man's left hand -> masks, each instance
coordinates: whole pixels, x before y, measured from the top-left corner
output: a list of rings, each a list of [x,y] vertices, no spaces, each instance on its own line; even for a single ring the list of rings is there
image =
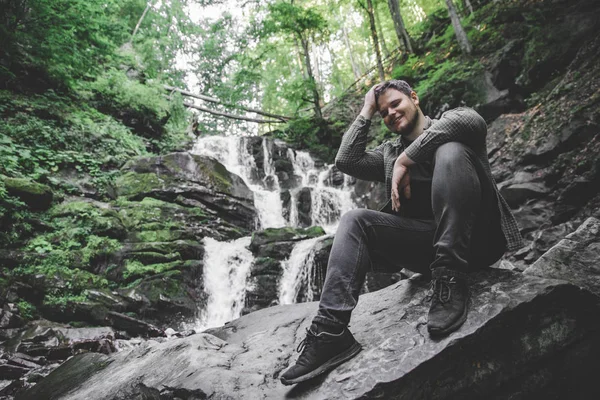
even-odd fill
[[[407,157],[404,152],[396,159],[393,169],[392,182],[392,191],[391,195],[392,205],[392,209],[397,213],[400,209],[400,192],[404,193],[404,196],[409,200],[411,196],[409,166],[415,163]]]

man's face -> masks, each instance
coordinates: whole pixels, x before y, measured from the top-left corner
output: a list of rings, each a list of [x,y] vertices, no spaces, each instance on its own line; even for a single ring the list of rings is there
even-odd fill
[[[409,96],[393,88],[389,88],[379,96],[377,103],[378,109],[386,125],[392,132],[405,136],[411,134],[417,124],[419,116],[418,108],[419,100],[414,90]]]

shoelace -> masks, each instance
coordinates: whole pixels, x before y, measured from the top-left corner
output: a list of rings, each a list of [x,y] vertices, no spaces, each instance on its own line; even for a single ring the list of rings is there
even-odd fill
[[[426,298],[427,301],[431,301],[436,295],[441,303],[445,303],[450,301],[452,293],[452,289],[451,285],[455,285],[457,283],[454,277],[449,278],[441,278],[433,279],[431,282],[430,288]]]
[[[311,345],[309,344],[317,339],[317,335],[314,333],[308,328],[305,329],[307,333],[305,337],[299,344],[296,350],[298,353],[302,352],[305,348],[307,344]]]

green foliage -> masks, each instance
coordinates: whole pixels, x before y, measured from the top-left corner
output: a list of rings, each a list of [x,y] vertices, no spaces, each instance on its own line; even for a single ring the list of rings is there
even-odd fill
[[[46,177],[62,169],[72,168],[78,172],[86,173],[94,177],[100,176],[107,165],[119,165],[133,156],[144,154],[146,149],[142,140],[112,118],[84,106],[77,106],[69,100],[62,97],[58,97],[52,92],[34,97],[16,96],[6,91],[0,91],[0,98],[12,100],[10,105],[5,106],[0,110],[4,117],[0,122],[0,156],[4,161],[0,166],[0,173],[11,176],[27,175],[36,180]]]
[[[326,121],[320,121],[311,117],[299,117],[289,122],[283,130],[274,132],[274,136],[286,141],[299,149],[307,149],[320,158],[328,162],[332,162],[338,149],[327,145],[332,136],[338,133],[330,127]]]
[[[69,86],[77,79],[93,74],[106,63],[110,62],[116,47],[122,43],[127,35],[127,28],[117,15],[122,3],[114,0],[30,0],[21,2],[11,2],[4,16],[4,23],[0,24],[0,47],[5,59],[14,61],[4,68],[4,72],[12,72],[13,78],[18,70],[18,64],[26,64],[30,67],[46,71],[50,77]]]
[[[19,311],[20,316],[27,321],[28,320],[32,320],[38,317],[38,312],[36,307],[32,304],[27,301],[23,300],[19,300],[16,305]]]
[[[299,40],[309,37],[316,39],[328,34],[327,24],[326,21],[318,10],[312,7],[304,7],[284,2],[277,2],[268,5],[269,16],[263,22],[263,34],[267,35],[280,32],[292,34]]]
[[[129,79],[123,70],[112,68],[100,74],[94,82],[81,82],[81,89],[86,92],[91,92],[93,96],[87,95],[89,101],[95,97],[100,99],[106,103],[111,103],[111,106],[117,109],[128,109],[144,113],[150,113],[154,114],[159,118],[164,118],[169,107],[168,101],[164,95],[164,90],[161,85],[149,82],[143,84],[135,80]]]

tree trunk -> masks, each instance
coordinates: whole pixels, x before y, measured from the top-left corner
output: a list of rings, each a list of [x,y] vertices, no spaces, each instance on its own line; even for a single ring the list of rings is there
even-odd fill
[[[163,85],[164,89],[170,92],[177,92],[185,96],[196,98],[205,101],[245,111],[250,112],[269,117],[279,119],[283,121],[291,120],[291,117],[274,114],[270,113],[260,110],[244,106],[225,103],[220,100],[216,98],[200,94],[193,93],[188,91],[167,85]]]
[[[313,96],[314,108],[316,118],[320,120],[323,118],[320,106],[320,99],[310,60],[309,47],[308,39],[300,36],[300,40],[304,54],[306,70],[311,88]]]
[[[302,76],[303,74],[304,79],[308,79],[307,71],[306,70],[306,66],[304,62],[302,62],[302,52],[298,43],[298,39],[294,36],[294,43],[296,50],[296,59],[298,63],[299,67],[302,71]]]
[[[471,0],[464,0],[465,6],[469,11],[469,15],[473,14],[474,12],[473,6],[472,5],[470,1]]]
[[[462,51],[467,54],[471,53],[472,49],[467,37],[466,33],[463,28],[460,21],[456,8],[452,2],[452,0],[446,0],[446,4],[448,8],[450,16],[451,21],[454,29],[457,40]]]
[[[404,45],[405,52],[412,53],[414,52],[412,46],[410,37],[405,27],[401,13],[399,4],[399,0],[388,0],[388,5],[394,24],[396,33],[399,43]]]
[[[389,57],[390,53],[387,46],[381,25],[380,16],[380,14],[377,8],[375,8],[374,11],[376,15],[374,15],[378,18],[375,18],[376,26],[379,36],[381,48],[386,58]]]
[[[362,75],[361,71],[355,60],[348,36],[347,31],[344,25],[342,25],[342,30],[344,41],[345,44],[348,50],[351,64],[355,79],[358,80]]]
[[[145,9],[142,14],[135,27],[131,37],[130,42],[132,41],[138,30],[142,22],[145,17],[151,6],[151,2],[148,2]]]
[[[368,15],[373,45],[376,57],[379,76],[381,82],[385,81],[385,77],[383,67],[380,50],[379,49],[378,37],[375,22],[373,5],[372,0],[367,0],[367,5],[366,10]]]
[[[258,123],[283,123],[286,121],[276,120],[266,120],[240,116],[211,109],[193,104],[194,103],[184,101],[183,103],[186,107],[195,109],[215,115],[222,116],[227,118],[246,121]]]

